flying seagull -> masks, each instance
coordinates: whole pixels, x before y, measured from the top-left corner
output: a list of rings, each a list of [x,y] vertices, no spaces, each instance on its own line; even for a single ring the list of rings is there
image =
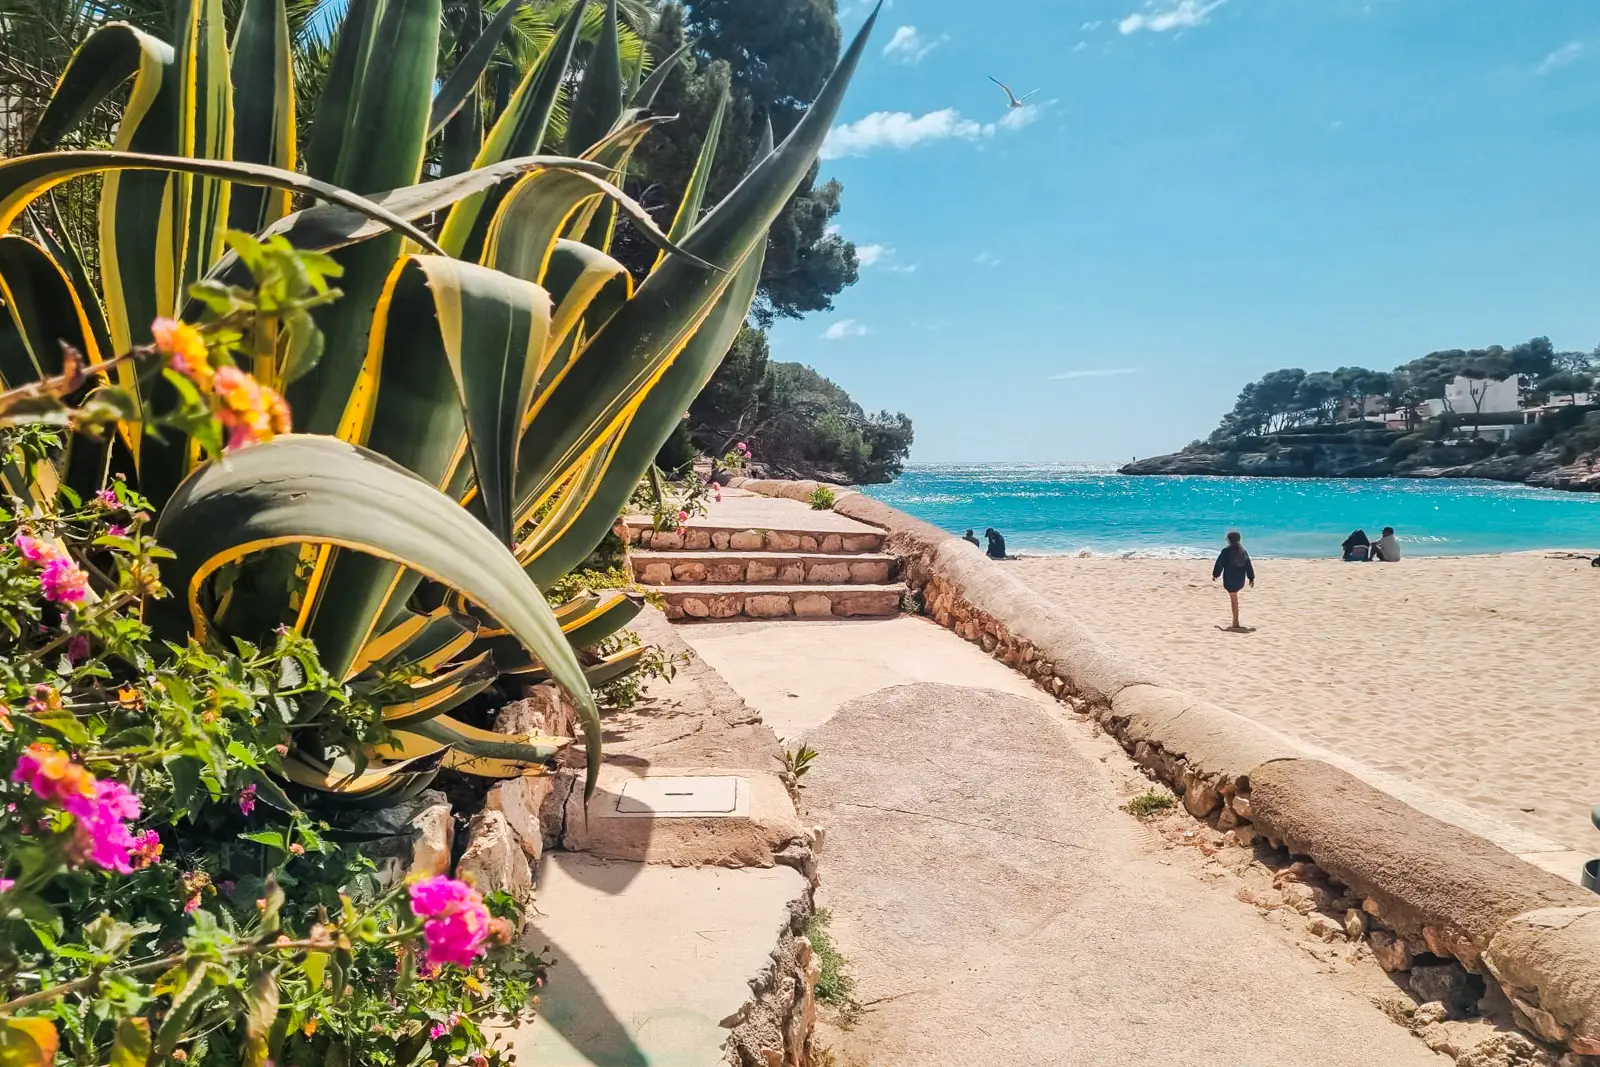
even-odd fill
[[[1018,109],[1023,107],[1026,100],[1040,90],[1032,90],[1019,98],[1008,85],[989,75],[990,80],[1000,87],[1007,95],[1009,109]]]

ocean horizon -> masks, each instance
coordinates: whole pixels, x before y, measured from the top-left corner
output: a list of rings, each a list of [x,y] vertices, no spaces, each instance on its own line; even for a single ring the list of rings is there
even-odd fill
[[[1240,529],[1251,552],[1260,557],[1337,557],[1341,540],[1358,527],[1375,539],[1384,525],[1394,527],[1408,555],[1469,555],[1540,550],[1600,551],[1600,494],[1576,493],[1473,479],[1291,479],[1195,476],[1126,476],[1107,463],[1061,462],[1044,464],[1004,463],[911,464],[894,484],[864,487],[871,496],[955,534],[993,526],[1005,536],[1011,554],[1109,556],[1136,558],[1209,558],[1218,550],[1228,529]]]

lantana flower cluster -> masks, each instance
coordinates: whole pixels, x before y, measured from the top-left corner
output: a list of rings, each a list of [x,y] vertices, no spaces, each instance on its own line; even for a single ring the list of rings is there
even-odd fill
[[[50,601],[64,605],[75,605],[85,600],[88,593],[88,576],[70,556],[51,543],[19,531],[14,538],[14,544],[25,559],[38,567],[42,595]]]
[[[145,831],[135,836],[128,825],[141,815],[140,799],[120,782],[98,779],[66,753],[43,742],[31,744],[19,757],[10,780],[26,785],[40,800],[64,810],[73,817],[72,842],[67,851],[76,859],[125,874],[154,861],[160,855],[160,842],[154,831]]]
[[[230,451],[268,441],[291,430],[291,414],[288,404],[278,392],[232,364],[213,366],[204,336],[192,326],[172,319],[160,318],[151,323],[156,348],[172,369],[190,380],[201,394],[209,398],[216,415],[227,432],[225,448]]]

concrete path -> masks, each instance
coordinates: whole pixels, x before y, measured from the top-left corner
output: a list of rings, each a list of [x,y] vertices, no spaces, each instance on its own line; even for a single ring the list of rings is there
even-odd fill
[[[854,1027],[825,1034],[840,1067],[967,1067],[971,1064],[1175,1067],[1217,1062],[1235,1067],[1407,1067],[1448,1063],[1379,1011],[1363,993],[1387,982],[1373,965],[1360,972],[1317,959],[1245,902],[1190,849],[1173,849],[1116,807],[1140,787],[1121,751],[973,647],[925,621],[910,618],[880,622],[702,624],[681,629],[682,636],[781,734],[806,740],[821,752],[804,785],[807,817],[828,827],[819,903],[832,909],[834,934],[858,981],[855,996],[867,1008]]]

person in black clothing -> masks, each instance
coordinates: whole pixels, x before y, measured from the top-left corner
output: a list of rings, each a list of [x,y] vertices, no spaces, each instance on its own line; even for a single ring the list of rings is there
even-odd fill
[[[976,547],[981,547],[980,543],[973,530],[968,528],[962,539],[970,543]]]
[[[1371,554],[1370,541],[1363,529],[1356,529],[1341,543],[1342,557],[1343,561],[1369,561]]]
[[[1232,631],[1244,631],[1240,621],[1238,592],[1248,583],[1252,588],[1256,579],[1249,553],[1244,549],[1239,531],[1229,531],[1226,537],[1227,543],[1217,557],[1213,570],[1213,580],[1222,577],[1224,589],[1228,592],[1232,613]]]
[[[1005,541],[1002,535],[996,530],[992,528],[986,528],[985,535],[987,542],[987,554],[989,558],[996,560],[1003,560],[1007,558]]]

